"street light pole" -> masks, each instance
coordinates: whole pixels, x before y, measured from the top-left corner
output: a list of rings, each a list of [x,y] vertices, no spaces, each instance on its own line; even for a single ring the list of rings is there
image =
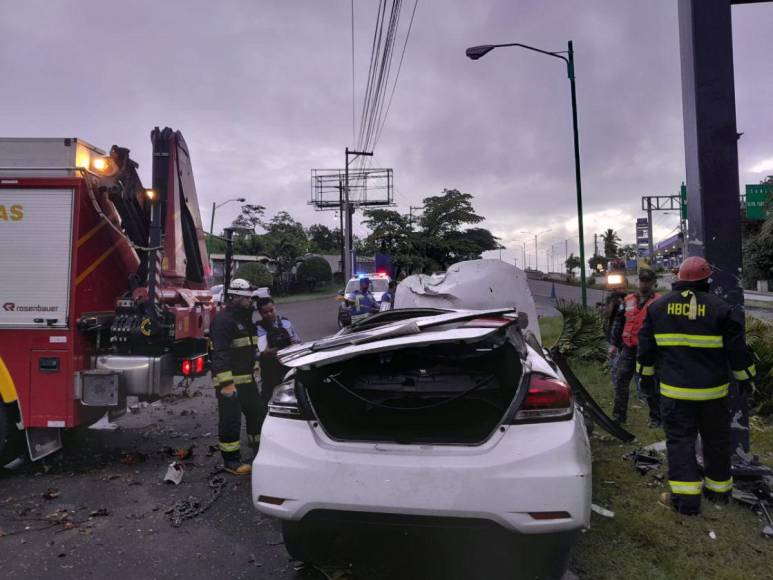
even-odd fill
[[[583,227],[582,196],[578,129],[576,95],[574,57],[573,43],[570,39],[568,46],[567,57],[561,52],[555,52],[545,51],[531,46],[518,43],[513,43],[493,45],[484,45],[467,48],[466,55],[473,60],[477,60],[495,48],[504,47],[520,47],[525,49],[561,59],[567,64],[567,73],[570,81],[573,127],[577,202],[578,214],[579,248],[581,267],[581,299],[583,307],[587,307],[587,287],[585,269],[584,234]]]
[[[212,208],[210,230],[210,235],[213,235],[214,223],[216,209],[230,202],[236,201],[242,203],[243,203],[247,200],[244,198],[233,198],[235,199],[230,199],[216,205],[213,201]]]
[[[521,231],[522,234],[534,235],[535,253],[535,270],[539,270],[538,242],[538,237],[553,230],[547,229],[536,233],[529,231]]]

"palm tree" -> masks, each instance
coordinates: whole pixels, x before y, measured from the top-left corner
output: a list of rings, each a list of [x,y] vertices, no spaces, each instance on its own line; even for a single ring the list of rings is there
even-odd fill
[[[604,256],[611,259],[617,257],[619,244],[621,240],[617,232],[610,228],[605,231],[601,236],[604,247]]]

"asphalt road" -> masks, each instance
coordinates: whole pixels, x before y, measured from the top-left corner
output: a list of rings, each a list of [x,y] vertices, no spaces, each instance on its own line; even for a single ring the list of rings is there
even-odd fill
[[[119,419],[117,431],[76,430],[67,434],[64,449],[55,455],[14,472],[0,472],[0,568],[3,577],[16,579],[113,578],[129,579],[206,578],[295,579],[325,577],[314,571],[297,571],[286,554],[277,523],[256,513],[251,503],[249,478],[227,477],[224,490],[209,510],[175,528],[165,513],[178,500],[209,498],[208,482],[218,467],[216,405],[209,380],[201,379],[190,391],[190,397],[177,388],[174,396]],[[303,339],[313,339],[336,331],[336,302],[328,299],[283,305],[279,311],[294,322]],[[161,482],[175,451],[193,445],[193,456],[184,462],[185,473],[179,486]]]

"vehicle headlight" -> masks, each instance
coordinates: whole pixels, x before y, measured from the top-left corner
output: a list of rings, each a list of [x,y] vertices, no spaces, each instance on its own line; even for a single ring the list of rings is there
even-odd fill
[[[607,276],[607,283],[610,285],[617,285],[622,284],[624,280],[622,275],[618,274],[611,274]]]

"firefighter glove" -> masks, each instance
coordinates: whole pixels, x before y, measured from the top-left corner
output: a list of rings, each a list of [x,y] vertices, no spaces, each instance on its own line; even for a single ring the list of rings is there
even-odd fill
[[[647,396],[650,396],[654,394],[656,390],[656,384],[654,376],[640,376],[640,388],[643,394]]]
[[[237,395],[237,391],[235,386],[236,385],[232,384],[221,388],[220,392],[222,396],[229,398],[236,397]]]

